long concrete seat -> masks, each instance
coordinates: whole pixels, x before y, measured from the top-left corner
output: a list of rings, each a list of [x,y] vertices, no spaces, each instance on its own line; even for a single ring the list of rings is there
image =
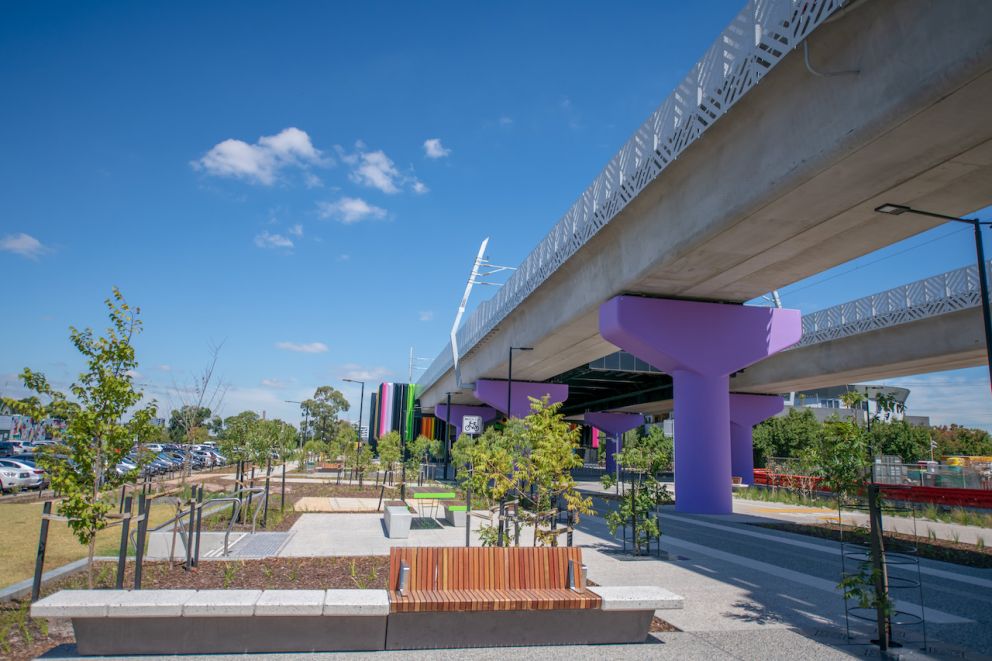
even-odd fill
[[[350,590],[64,590],[34,603],[31,608],[32,617],[72,618],[78,653],[86,655],[183,654],[368,650],[383,650],[390,602],[385,590]]]
[[[63,590],[31,605],[32,617],[72,619],[78,654],[95,655],[183,654],[350,651],[498,646],[644,642],[655,610],[682,607],[682,598],[658,587],[581,587],[580,549],[545,549],[433,548],[429,549],[394,549],[395,570],[390,572],[390,590]],[[404,589],[399,591],[400,567],[409,561]],[[568,579],[569,559],[574,574]]]

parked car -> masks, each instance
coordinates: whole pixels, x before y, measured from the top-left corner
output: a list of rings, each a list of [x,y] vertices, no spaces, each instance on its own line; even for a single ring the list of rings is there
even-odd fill
[[[28,483],[26,488],[44,488],[49,482],[46,471],[37,466],[33,461],[18,459],[7,459],[0,459],[0,470],[7,469],[14,469],[20,474],[22,478],[25,471],[30,472],[31,476],[29,485]]]
[[[22,489],[31,488],[38,485],[38,478],[31,469],[6,466],[0,466],[0,493],[4,493],[16,489]]]

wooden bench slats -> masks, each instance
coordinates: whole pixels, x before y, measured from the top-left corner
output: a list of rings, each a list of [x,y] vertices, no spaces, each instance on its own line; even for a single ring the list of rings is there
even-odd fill
[[[417,548],[399,547],[391,550],[390,577],[390,601],[393,612],[535,610],[599,608],[601,599],[590,591],[578,592],[567,589],[568,560],[581,564],[581,550],[577,548],[543,547],[519,548]],[[397,592],[400,562],[406,562],[411,571],[406,595]]]
[[[427,591],[401,596],[396,593],[391,594],[393,612],[469,611],[542,610],[595,608],[599,606],[599,599],[590,593],[582,594],[566,590],[455,590],[451,591]]]

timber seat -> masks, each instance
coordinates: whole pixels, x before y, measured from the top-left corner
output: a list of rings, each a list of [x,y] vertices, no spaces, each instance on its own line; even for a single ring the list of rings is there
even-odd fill
[[[580,548],[543,547],[521,548],[401,548],[390,549],[390,611],[395,613],[440,611],[446,612],[600,609],[602,600],[600,596],[584,588],[569,589],[569,560],[577,573],[581,571],[581,552]],[[400,566],[409,568],[404,589],[400,589]]]

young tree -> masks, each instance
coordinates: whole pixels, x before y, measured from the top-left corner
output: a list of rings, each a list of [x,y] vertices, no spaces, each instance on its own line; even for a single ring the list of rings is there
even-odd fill
[[[192,445],[205,440],[209,434],[205,426],[211,414],[211,409],[220,409],[227,387],[213,377],[222,345],[210,345],[210,361],[190,382],[184,385],[173,384],[173,391],[181,404],[174,409],[170,418],[170,437],[174,442],[184,444],[186,451],[186,458],[181,477],[181,483],[185,484],[186,476],[192,472],[191,455]]]
[[[398,431],[393,430],[381,436],[378,440],[377,445],[377,449],[381,465],[386,472],[393,471],[397,463],[401,461],[402,455],[401,438]]]
[[[108,515],[114,506],[101,489],[114,489],[135,476],[117,472],[117,465],[136,443],[145,441],[154,431],[150,421],[157,415],[155,401],[139,406],[144,394],[135,388],[132,376],[138,365],[132,341],[141,330],[140,309],[131,307],[118,289],[114,288],[111,298],[105,301],[111,324],[103,336],[96,336],[92,329],[80,330],[70,327],[70,341],[86,361],[86,369],[69,388],[75,402],[69,402],[66,395],[54,389],[44,374],[24,368],[21,377],[25,387],[51,400],[51,408],[67,415],[59,453],[40,453],[39,462],[50,475],[53,488],[62,495],[57,513],[68,518],[69,526],[80,543],[88,546],[88,585],[93,588],[93,560],[97,532],[108,526]]]

